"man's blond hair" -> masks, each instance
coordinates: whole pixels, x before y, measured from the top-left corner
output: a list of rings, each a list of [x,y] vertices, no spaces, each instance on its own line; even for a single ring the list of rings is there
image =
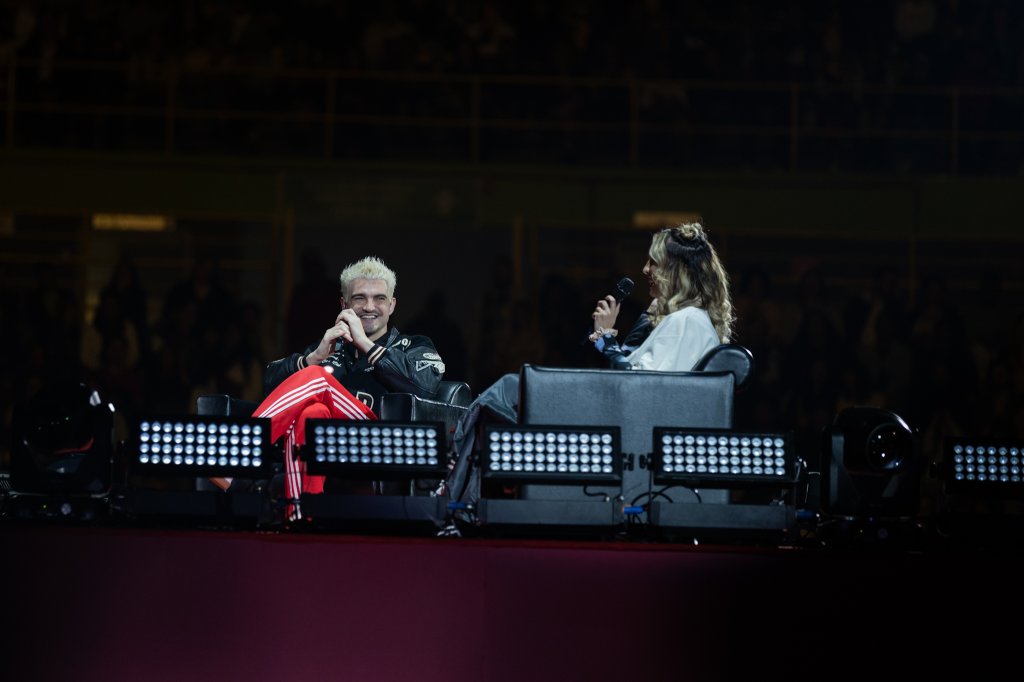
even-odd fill
[[[347,299],[350,293],[351,286],[354,280],[358,279],[381,280],[385,281],[389,297],[393,297],[397,284],[397,275],[376,256],[369,256],[345,266],[340,275],[341,294]]]

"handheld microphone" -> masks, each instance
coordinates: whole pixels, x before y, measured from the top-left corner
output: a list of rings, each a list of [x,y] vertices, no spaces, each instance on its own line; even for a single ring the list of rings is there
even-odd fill
[[[630,295],[635,285],[634,281],[628,277],[624,277],[617,282],[612,291],[611,294],[619,304]],[[584,345],[589,342],[589,337],[591,332],[588,331],[584,336],[580,345]]]
[[[616,285],[612,293],[612,294],[616,301],[620,303],[630,295],[635,285],[634,281],[628,277],[623,277]]]
[[[338,336],[335,340],[333,344],[333,348],[332,353],[339,353],[342,349],[346,342],[343,336]],[[339,316],[336,320],[336,325],[340,320],[340,312]]]

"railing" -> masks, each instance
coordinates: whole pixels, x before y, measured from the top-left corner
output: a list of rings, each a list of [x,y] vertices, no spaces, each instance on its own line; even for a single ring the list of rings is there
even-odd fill
[[[4,149],[73,148],[183,155],[276,156],[302,159],[419,160],[470,163],[506,162],[559,163],[708,170],[753,168],[788,171],[907,172],[958,174],[1017,174],[1024,131],[1024,88],[975,88],[591,78],[365,72],[322,70],[193,69],[186,66],[64,61],[45,68],[38,61],[9,60],[3,99]]]

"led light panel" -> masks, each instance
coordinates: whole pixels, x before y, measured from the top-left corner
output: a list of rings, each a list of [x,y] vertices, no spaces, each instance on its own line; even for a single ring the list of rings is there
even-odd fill
[[[619,427],[515,425],[492,425],[486,425],[482,450],[482,473],[485,478],[515,482],[587,484],[618,483],[622,481],[622,469]]]
[[[306,421],[306,443],[301,452],[309,473],[355,479],[436,478],[443,477],[447,472],[444,425],[439,422],[350,421],[321,419]]]
[[[699,483],[710,486],[726,487],[736,484],[780,484],[791,483],[794,475],[794,458],[790,435],[782,434],[760,433],[742,433],[726,430],[703,430],[656,427],[653,431],[653,459],[656,483]]]
[[[943,477],[947,490],[952,493],[973,493],[998,497],[1024,497],[1024,442],[997,441],[992,439],[966,438],[952,438],[944,440],[944,456]]]
[[[129,463],[132,473],[140,475],[191,476],[233,476],[253,478],[272,472],[270,433],[270,421],[266,419],[208,416],[184,416],[144,419],[137,422]]]

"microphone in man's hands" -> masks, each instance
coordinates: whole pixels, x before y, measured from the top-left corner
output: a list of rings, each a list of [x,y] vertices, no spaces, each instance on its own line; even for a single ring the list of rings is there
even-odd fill
[[[616,284],[611,293],[617,303],[620,303],[630,295],[635,285],[634,281],[628,277],[622,277]],[[588,331],[581,342],[581,346],[589,342],[589,337],[592,332]]]
[[[337,353],[341,351],[345,343],[345,340],[343,336],[338,336],[335,340],[333,344],[333,348],[332,353]],[[340,316],[339,314],[338,322],[340,322]]]

